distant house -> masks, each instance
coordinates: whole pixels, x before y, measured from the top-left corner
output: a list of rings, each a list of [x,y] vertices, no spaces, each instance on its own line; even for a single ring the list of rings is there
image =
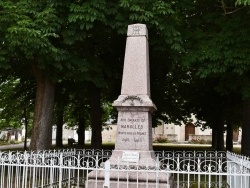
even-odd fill
[[[109,124],[108,127],[109,127],[108,129],[104,129],[102,132],[102,141],[105,142],[115,142],[116,138],[117,125],[115,124]]]
[[[2,140],[9,141],[13,140],[18,141],[20,142],[24,136],[24,131],[21,129],[7,128],[0,131],[0,139]]]
[[[203,130],[199,127],[195,127],[193,123],[190,123],[178,125],[172,124],[166,124],[162,123],[162,125],[160,125],[157,127],[153,128],[153,138],[154,138],[161,135],[167,138],[171,141],[183,142],[192,140],[193,139],[197,139],[212,140],[212,131],[211,129],[207,129]]]

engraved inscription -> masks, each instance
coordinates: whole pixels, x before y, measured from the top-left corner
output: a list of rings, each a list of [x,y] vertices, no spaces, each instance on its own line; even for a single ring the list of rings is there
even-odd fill
[[[125,151],[124,151],[122,155],[122,161],[131,162],[138,162],[139,160],[139,152],[133,152],[129,151],[131,152]]]
[[[125,142],[129,142],[131,140],[128,138],[123,138],[122,141]]]
[[[142,124],[147,120],[144,118],[120,118],[120,125],[119,123],[120,128],[118,132],[118,135],[121,135],[126,136],[122,138],[121,141],[125,143],[131,141],[137,143],[143,142],[145,141],[144,136],[148,135],[146,134],[148,133],[144,130],[144,126],[146,125]],[[127,135],[129,137],[126,137]],[[132,136],[134,137],[131,137]]]
[[[130,95],[126,97],[125,98],[122,102],[123,103],[127,101],[128,100],[132,101],[130,103],[131,106],[134,106],[134,100],[137,100],[142,104],[143,101],[142,100],[140,97],[134,95]]]
[[[133,31],[132,35],[140,35],[141,26],[137,25],[134,25],[133,27],[132,25]]]
[[[140,142],[143,142],[144,140],[144,138],[134,138],[134,142],[138,142],[136,143]]]
[[[126,128],[135,129],[139,129],[139,130],[143,129],[143,125],[121,125],[121,128]]]

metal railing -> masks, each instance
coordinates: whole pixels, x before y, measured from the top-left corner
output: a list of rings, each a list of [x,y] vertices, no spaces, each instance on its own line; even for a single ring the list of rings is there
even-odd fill
[[[109,150],[79,150],[72,149],[68,150],[60,150],[33,152],[0,152],[0,188],[13,188],[56,187],[60,188],[65,187],[71,188],[80,187],[105,187],[109,188],[118,187],[139,187],[145,185],[142,187],[163,187],[172,188],[171,178],[176,188],[197,188],[214,187],[222,188],[226,187],[235,188],[250,188],[250,183],[249,179],[250,173],[250,165],[249,158],[227,152],[215,152],[211,151],[207,152],[203,151],[199,152],[195,151],[167,152],[161,152],[155,151],[156,158],[153,165],[149,165],[145,159],[145,165],[139,164],[131,164],[124,165],[119,159],[111,164],[107,161],[113,152]],[[165,182],[161,179],[165,177]]]
[[[227,182],[230,187],[233,187],[246,188],[250,187],[250,178],[249,180],[250,174],[250,159],[247,157],[239,155],[232,153],[227,153],[227,173],[229,174],[227,177]]]

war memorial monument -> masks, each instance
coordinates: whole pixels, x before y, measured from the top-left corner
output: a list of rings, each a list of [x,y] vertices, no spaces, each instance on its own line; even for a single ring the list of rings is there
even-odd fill
[[[151,188],[160,187],[173,188],[173,179],[172,175],[159,171],[159,174],[152,172],[146,170],[159,168],[152,145],[152,113],[157,109],[150,97],[150,82],[149,61],[148,32],[145,24],[134,24],[128,26],[126,46],[122,82],[121,93],[117,100],[113,101],[113,105],[118,111],[117,128],[115,148],[109,160],[110,168],[109,186],[104,184],[105,175],[105,171],[93,171],[89,174],[88,181],[89,187],[96,187],[114,188],[119,186],[121,188],[127,187],[134,188]],[[123,167],[131,169],[131,171],[122,171]],[[132,170],[137,168],[136,172]]]

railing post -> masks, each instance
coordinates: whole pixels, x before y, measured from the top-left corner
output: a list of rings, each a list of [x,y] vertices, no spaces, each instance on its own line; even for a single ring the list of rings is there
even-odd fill
[[[53,183],[54,173],[54,160],[53,159],[51,160],[49,166],[50,164],[50,178],[49,181],[50,179],[49,183],[52,188]]]
[[[170,185],[171,174],[170,176],[168,172],[167,176],[168,182],[166,186],[166,188],[171,188]]]
[[[211,164],[208,165],[209,179],[209,187],[211,187]]]
[[[178,172],[177,175],[177,188],[181,187],[180,186],[180,182],[179,184],[180,180],[180,172],[179,174],[180,168],[180,156],[178,153],[177,158],[177,164],[176,171]],[[174,154],[174,156],[175,156],[175,155]]]
[[[60,159],[59,164],[59,188],[62,188],[62,173],[63,159],[62,155],[64,154],[60,153],[60,156],[59,161]]]
[[[200,175],[201,171],[201,165],[200,156],[198,159],[198,166],[197,164],[198,170],[198,188],[200,188],[201,180],[201,173]]]
[[[105,163],[105,172],[104,183],[103,188],[110,188],[110,162],[108,159]]]
[[[187,178],[188,183],[188,185],[187,183],[188,188],[190,187],[190,163],[188,163],[187,168],[188,175],[187,173],[188,177],[188,180]],[[210,186],[209,185],[209,187],[210,187]]]

